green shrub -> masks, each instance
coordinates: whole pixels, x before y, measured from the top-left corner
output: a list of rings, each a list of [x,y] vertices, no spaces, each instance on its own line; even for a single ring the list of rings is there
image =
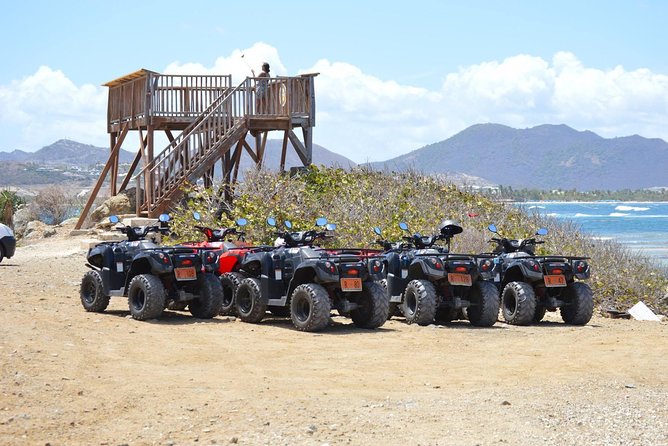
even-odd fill
[[[411,231],[427,234],[436,233],[440,222],[445,219],[457,220],[465,231],[454,238],[452,248],[454,252],[473,253],[490,252],[488,224],[494,222],[505,237],[528,238],[540,227],[546,227],[549,232],[540,253],[591,256],[592,276],[589,280],[600,308],[627,309],[640,299],[656,312],[668,313],[668,272],[655,266],[651,259],[633,253],[614,241],[601,241],[581,232],[575,224],[529,213],[481,195],[464,192],[445,179],[422,175],[416,172],[378,172],[361,168],[348,170],[312,166],[293,176],[267,171],[247,171],[244,182],[235,185],[233,203],[226,207],[218,193],[192,186],[186,192],[187,199],[174,211],[172,227],[181,240],[203,239],[193,228],[192,211],[196,210],[203,215],[203,225],[214,227],[229,227],[237,217],[246,217],[249,222],[246,229],[248,240],[256,244],[273,244],[273,229],[266,224],[266,217],[273,216],[279,222],[290,220],[296,230],[312,229],[316,218],[323,216],[337,225],[336,236],[327,245],[337,247],[378,247],[372,228],[379,225],[385,239],[398,240],[403,235],[397,224],[402,221],[408,223]]]

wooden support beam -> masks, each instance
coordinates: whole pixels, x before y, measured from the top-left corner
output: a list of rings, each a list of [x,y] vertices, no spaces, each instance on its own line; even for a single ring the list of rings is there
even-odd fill
[[[75,229],[80,229],[92,205],[97,197],[97,195],[112,165],[114,158],[117,156],[121,146],[129,129],[129,124],[125,124],[121,133],[121,135],[116,142],[115,146],[112,148],[111,153],[93,189],[85,206],[84,207],[75,227]]]
[[[284,131],[282,147],[280,166],[280,170],[281,172],[285,171],[285,164],[287,151],[288,135],[288,130]]]
[[[138,151],[131,165],[118,191],[119,193],[125,191],[130,179],[132,176],[141,159],[141,151],[138,150]]]
[[[257,155],[250,146],[244,139],[242,142],[244,147],[252,159],[257,165],[258,162],[258,157]]]
[[[110,197],[116,196],[117,190],[117,182],[119,158],[117,154],[114,158],[112,163],[111,170],[110,193]],[[116,141],[117,133],[111,133],[110,136],[110,143],[109,147],[112,148],[116,146]],[[111,156],[111,149],[110,151],[110,158]]]
[[[232,178],[232,184],[237,182],[239,166],[242,149],[245,146],[248,150],[249,148],[245,140],[245,135],[239,141],[235,149],[233,157],[232,165],[234,166],[234,170]]]
[[[262,132],[260,140],[260,144],[257,148],[258,156],[257,155],[258,159],[256,166],[256,167],[259,171],[262,167],[262,164],[266,145],[268,132]]]
[[[289,132],[289,138],[297,154],[302,162],[304,166],[310,165],[312,160],[312,154],[304,146],[291,129]]]

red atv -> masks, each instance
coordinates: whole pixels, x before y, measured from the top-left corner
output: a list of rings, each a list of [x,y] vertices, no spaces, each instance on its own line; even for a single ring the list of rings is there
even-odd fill
[[[206,236],[206,241],[184,243],[183,246],[191,246],[201,250],[212,250],[218,255],[219,263],[218,270],[214,272],[220,279],[221,284],[223,288],[223,302],[220,312],[221,315],[228,315],[234,313],[236,291],[240,282],[245,277],[238,272],[239,265],[250,248],[245,242],[245,232],[239,229],[247,224],[246,218],[240,218],[235,221],[236,227],[221,229],[214,229],[202,226],[194,226]],[[202,218],[198,212],[194,212],[193,217],[199,222]],[[226,240],[226,237],[237,235],[237,241]]]

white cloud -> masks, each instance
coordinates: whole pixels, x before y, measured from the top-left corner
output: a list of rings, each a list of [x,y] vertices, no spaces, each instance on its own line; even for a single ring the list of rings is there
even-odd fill
[[[270,62],[273,75],[316,72],[316,124],[314,142],[346,156],[358,162],[387,159],[447,138],[473,124],[484,122],[494,122],[521,128],[547,123],[564,123],[580,130],[588,129],[607,137],[621,136],[637,133],[647,137],[659,137],[668,140],[668,75],[641,69],[629,71],[620,66],[605,70],[587,67],[571,52],[559,52],[549,61],[536,56],[520,55],[461,68],[455,73],[444,73],[442,87],[434,91],[370,75],[347,63],[319,60],[313,66],[299,69],[284,66],[276,48],[261,42],[246,49],[237,49],[227,56],[218,58],[210,68],[198,63],[172,63],[164,69],[164,73],[213,74],[230,73],[235,84],[250,74],[250,66],[258,71],[263,61]],[[90,85],[76,86],[62,72],[42,66],[35,74],[0,87],[0,130],[3,137],[0,149],[24,148],[34,150],[61,138],[68,137],[82,142],[105,146],[108,142],[105,125],[106,111],[106,88]]]
[[[83,142],[104,145],[108,144],[108,138],[106,134],[106,105],[107,97],[105,88],[88,84],[81,86],[74,85],[62,72],[43,66],[32,75],[6,85],[0,85],[0,129],[3,136],[0,145],[1,149],[15,149],[36,150],[59,139],[68,138]]]

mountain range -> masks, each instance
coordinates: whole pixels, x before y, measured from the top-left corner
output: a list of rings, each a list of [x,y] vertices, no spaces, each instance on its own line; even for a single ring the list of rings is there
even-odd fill
[[[565,125],[541,125],[526,129],[517,129],[497,124],[477,124],[445,140],[425,146],[414,151],[386,161],[367,164],[372,168],[396,171],[412,169],[429,174],[442,174],[463,173],[484,179],[493,184],[511,186],[515,188],[601,190],[638,189],[653,187],[668,186],[668,143],[660,139],[649,139],[637,135],[614,138],[604,138],[590,131],[577,131]]]
[[[109,156],[109,149],[81,143],[74,141],[65,139],[61,139],[50,145],[44,147],[35,152],[27,152],[20,150],[15,150],[11,152],[4,152],[0,151],[0,162],[33,163],[47,165],[66,165],[84,167],[106,162]],[[131,163],[134,158],[134,154],[128,151],[121,149],[120,154],[120,163]]]
[[[370,163],[365,165],[376,170],[402,171],[410,169],[429,174],[443,175],[456,183],[481,186],[502,185],[515,188],[601,190],[640,189],[654,187],[668,186],[668,143],[660,139],[649,139],[637,135],[614,138],[604,138],[590,131],[578,131],[565,125],[542,125],[525,129],[517,129],[498,124],[476,124],[445,140],[428,145],[390,160]],[[59,178],[52,170],[44,173],[45,169],[25,168],[29,163],[33,165],[89,167],[106,162],[109,149],[66,140],[60,140],[35,152],[0,152],[1,173],[0,184],[25,184],[40,183],[40,175],[49,175],[46,180]],[[313,164],[348,168],[357,164],[347,158],[314,143]],[[263,165],[274,170],[279,167],[282,140],[268,140]],[[302,165],[294,150],[289,144],[285,168]],[[122,163],[130,163],[134,157],[134,152],[121,150],[120,158]],[[254,165],[246,153],[241,159],[241,172]],[[88,172],[94,176],[95,169]],[[21,180],[28,172],[30,176]]]

